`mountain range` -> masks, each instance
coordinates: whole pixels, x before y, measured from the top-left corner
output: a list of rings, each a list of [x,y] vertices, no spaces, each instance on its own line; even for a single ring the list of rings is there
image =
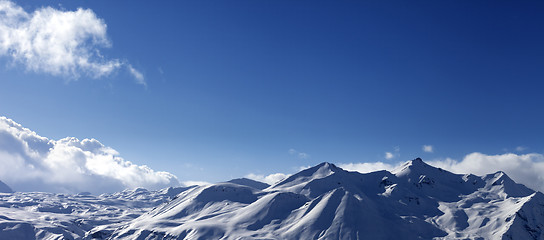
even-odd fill
[[[456,174],[429,165],[418,158],[407,162],[393,171],[378,171],[364,174],[344,170],[330,163],[322,163],[294,174],[281,181],[271,185],[248,179],[237,179],[212,185],[165,189],[158,191],[139,189],[128,190],[118,193],[95,196],[87,194],[69,195],[46,193],[14,193],[6,186],[0,186],[5,193],[0,193],[0,239],[544,239],[544,198],[543,194],[516,183],[502,171],[483,176]]]

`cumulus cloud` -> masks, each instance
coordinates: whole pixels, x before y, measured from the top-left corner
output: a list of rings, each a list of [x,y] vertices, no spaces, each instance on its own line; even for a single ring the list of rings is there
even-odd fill
[[[167,172],[155,171],[144,165],[140,166],[127,161],[120,157],[118,152],[94,139],[85,139],[81,140],[69,137],[58,140],[52,140],[41,136],[8,118],[0,117],[0,162],[3,166],[0,170],[0,179],[5,182],[16,191],[38,191],[74,193],[87,191],[94,193],[112,192],[130,188],[141,187],[153,189],[179,185],[178,179],[173,175]]]
[[[423,145],[422,148],[423,151],[429,153],[433,153],[433,146],[431,145]]]
[[[492,173],[498,171],[503,171],[514,180],[536,190],[544,192],[544,162],[544,155],[538,153],[520,154],[509,153],[496,155],[489,155],[477,152],[466,155],[461,161],[459,161],[449,158],[441,160],[430,161],[429,164],[457,173],[472,173],[478,175],[482,175]]]
[[[301,159],[306,159],[310,158],[310,155],[306,153],[297,151],[298,150],[293,149],[289,149],[288,152],[289,154],[294,155]]]
[[[468,154],[460,161],[449,158],[426,161],[430,165],[444,169],[455,173],[462,174],[470,173],[481,176],[499,171],[503,171],[515,181],[533,189],[539,191],[544,192],[544,161],[544,155],[539,153],[521,154],[507,153],[505,154],[491,155],[476,152]],[[386,170],[390,171],[399,167],[403,162],[392,164],[381,162],[370,162],[368,163],[339,163],[338,166],[346,170],[364,173],[372,172],[380,170]]]
[[[288,177],[289,175],[282,173],[277,173],[266,175],[262,175],[250,173],[244,177],[251,179],[262,182],[272,185]]]
[[[468,154],[460,161],[449,158],[434,160],[426,160],[426,163],[455,173],[462,174],[470,173],[481,176],[499,171],[503,171],[515,181],[535,190],[544,192],[544,155],[539,153],[521,154],[507,153],[505,154],[491,155],[476,152]],[[400,167],[405,162],[389,163],[379,162],[353,163],[339,163],[336,165],[345,170],[366,173],[382,170],[391,171]],[[289,175],[281,173],[274,173],[276,174],[264,175],[250,174],[245,177],[266,183],[273,184],[289,176]],[[299,170],[303,170],[309,167],[300,167]]]
[[[76,79],[83,75],[94,78],[100,78],[111,74],[121,68],[125,68],[135,79],[137,83],[145,85],[144,75],[132,67],[126,60],[112,59],[105,58],[98,49],[103,48],[110,48],[111,44],[106,35],[107,26],[103,19],[98,18],[92,10],[79,8],[75,11],[65,11],[47,7],[38,9],[33,12],[27,12],[23,8],[8,0],[0,0],[0,56],[10,57],[14,63],[22,64],[29,71],[67,77],[67,79]]]

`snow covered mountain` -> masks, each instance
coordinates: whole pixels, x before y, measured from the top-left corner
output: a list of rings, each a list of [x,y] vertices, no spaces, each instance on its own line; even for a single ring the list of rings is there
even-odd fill
[[[483,176],[454,174],[428,165],[419,158],[408,162],[392,172],[381,171],[365,174],[346,171],[329,163],[324,163],[297,173],[278,183],[262,190],[234,183],[224,183],[194,188],[184,191],[171,201],[162,205],[115,230],[110,239],[544,239],[544,195],[512,181],[503,171]]]
[[[132,220],[156,206],[166,202],[188,188],[174,188],[170,187],[159,191],[149,191],[141,188],[124,191],[112,194],[103,194],[99,196],[93,196],[87,193],[82,193],[74,195],[33,192],[0,193],[0,239],[32,240],[37,239],[100,239],[108,236],[121,224]]]
[[[419,158],[408,162],[392,172],[380,171],[364,174],[346,171],[330,163],[323,163],[295,174],[271,186],[248,179],[238,179],[212,185],[186,188],[171,188],[155,191],[136,189],[108,195],[92,196],[86,194],[70,195],[39,193],[0,193],[0,239],[544,239],[544,195],[514,182],[503,171],[482,176],[456,174],[428,165]]]
[[[227,182],[251,187],[261,190],[264,189],[270,186],[269,184],[264,183],[250,179],[244,178],[236,178],[238,179],[233,179]]]

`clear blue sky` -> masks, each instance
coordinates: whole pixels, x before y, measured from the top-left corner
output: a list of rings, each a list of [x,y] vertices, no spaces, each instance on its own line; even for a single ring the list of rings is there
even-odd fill
[[[28,70],[4,56],[0,58],[0,114],[10,118],[46,137],[56,139],[68,136],[96,139],[120,152],[122,157],[135,163],[174,173],[181,180],[219,181],[254,173],[292,172],[295,168],[324,162],[397,162],[419,157],[430,159],[451,157],[458,159],[471,152],[498,154],[523,146],[530,152],[544,153],[544,96],[544,2],[475,1],[224,1],[64,1],[14,1],[29,13],[44,5],[65,10],[90,9],[107,24],[107,35],[112,48],[99,49],[104,56],[128,61],[144,75],[147,87],[135,83],[130,74],[120,71],[98,79],[82,76],[76,80]],[[290,149],[309,154],[306,159],[289,153]],[[433,153],[422,152],[422,145],[433,145]],[[385,151],[401,155],[391,159],[384,159]]]

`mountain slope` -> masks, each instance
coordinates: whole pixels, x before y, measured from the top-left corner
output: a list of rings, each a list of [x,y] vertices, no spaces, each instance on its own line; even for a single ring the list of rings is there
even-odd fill
[[[109,236],[121,224],[131,220],[150,210],[154,207],[168,201],[179,193],[189,188],[168,188],[158,191],[149,191],[145,189],[139,188],[111,194],[105,194],[98,196],[93,196],[87,193],[83,193],[75,195],[33,192],[0,193],[0,239],[32,240],[37,239],[65,239],[100,238]]]
[[[13,191],[9,186],[4,183],[5,182],[0,181],[0,193],[12,193]]]
[[[169,188],[158,191],[150,191],[140,188],[96,196],[85,193],[74,195],[43,193],[0,193],[0,239],[544,239],[544,195],[515,182],[502,171],[482,176],[456,174],[428,165],[420,159],[415,159],[390,172],[380,171],[364,174],[346,171],[330,163],[323,163],[295,174],[271,186],[248,179],[235,179],[228,182],[205,186],[184,188]]]
[[[244,178],[236,178],[238,179],[233,179],[227,182],[250,187],[261,190],[269,187],[271,185],[261,182],[250,179]]]
[[[274,185],[264,189],[249,187],[243,184],[223,183],[195,188],[182,192],[174,199],[118,228],[112,235],[111,239],[321,239],[537,239],[543,239],[544,219],[544,195],[517,184],[501,172],[484,176],[454,174],[426,164],[419,158],[408,162],[392,172],[382,171],[364,174],[346,171],[330,163],[323,163],[295,174]]]

